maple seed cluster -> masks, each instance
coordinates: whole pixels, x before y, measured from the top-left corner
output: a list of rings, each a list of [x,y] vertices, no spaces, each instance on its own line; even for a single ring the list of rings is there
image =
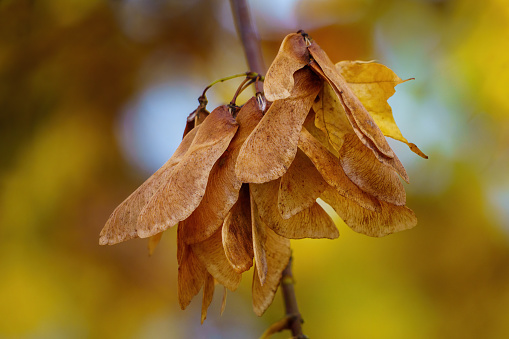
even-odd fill
[[[180,306],[184,309],[203,287],[202,322],[205,318],[217,282],[233,292],[238,287],[242,274],[254,266],[252,292],[254,312],[261,316],[271,303],[291,254],[289,239],[312,238],[337,238],[339,234],[332,219],[316,201],[320,198],[332,207],[348,226],[357,232],[376,237],[411,228],[418,223],[414,213],[406,205],[406,196],[400,177],[408,182],[408,175],[386,140],[385,135],[404,142],[417,154],[426,157],[416,146],[405,139],[396,125],[387,99],[395,93],[394,87],[403,81],[388,68],[378,63],[344,61],[334,65],[324,51],[304,33],[294,33],[286,37],[264,80],[264,90],[268,105],[258,94],[232,113],[232,106],[223,105],[208,113],[203,102],[189,118],[183,140],[171,158],[120,205],[113,212],[100,234],[100,244],[112,244],[138,237],[151,237],[149,247],[152,251],[165,229],[177,226],[178,292]]]

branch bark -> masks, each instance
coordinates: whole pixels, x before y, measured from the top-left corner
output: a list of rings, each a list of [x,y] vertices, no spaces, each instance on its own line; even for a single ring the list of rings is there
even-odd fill
[[[247,2],[246,0],[230,0],[233,16],[237,30],[242,42],[250,71],[265,74],[267,69],[263,60],[260,43],[257,31],[252,19]],[[298,309],[294,286],[294,282],[292,270],[292,257],[282,274],[282,278],[280,284],[284,301],[287,320],[287,328],[291,330],[293,338],[307,338],[302,332],[302,319]]]
[[[281,285],[284,302],[285,305],[286,315],[290,317],[289,324],[289,328],[291,331],[294,338],[307,338],[302,331],[302,318],[298,308],[294,286],[294,280],[292,270],[293,255],[289,261],[287,267],[283,270],[282,277],[280,285]]]
[[[234,19],[238,34],[240,36],[244,49],[250,71],[265,75],[267,69],[263,60],[260,43],[257,31],[252,19],[250,11],[246,0],[230,0],[232,10]]]

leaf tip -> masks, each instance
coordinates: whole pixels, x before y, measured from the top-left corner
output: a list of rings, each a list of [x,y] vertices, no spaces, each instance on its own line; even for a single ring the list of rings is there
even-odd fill
[[[428,156],[419,149],[416,145],[412,143],[408,143],[408,145],[411,151],[415,153],[425,159],[428,159]]]
[[[105,235],[104,235],[100,237],[99,241],[99,245],[108,245],[109,243],[108,237]]]

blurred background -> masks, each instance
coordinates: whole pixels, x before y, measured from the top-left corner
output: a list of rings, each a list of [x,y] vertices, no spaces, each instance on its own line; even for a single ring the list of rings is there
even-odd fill
[[[256,338],[284,314],[280,293],[262,318],[255,317],[251,304],[251,272],[245,273],[241,287],[234,293],[229,293],[225,313],[219,317],[222,289],[218,287],[205,324],[200,326],[201,293],[185,312],[180,310],[177,299],[176,229],[167,231],[153,257],[147,257],[147,240],[134,240],[114,246],[98,246],[98,234],[114,208],[171,156],[181,138],[186,116],[196,108],[202,89],[214,80],[247,70],[242,48],[236,35],[228,0],[0,0],[0,338]],[[420,219],[417,228],[376,240],[353,232],[338,219],[340,238],[336,240],[302,240],[293,242],[297,297],[305,320],[304,331],[310,338],[509,338],[509,126],[509,3],[505,0],[383,0],[280,0],[250,1],[261,38],[267,65],[273,59],[285,34],[304,28],[334,60],[378,60],[393,69],[401,78],[416,78],[397,87],[397,93],[389,100],[402,133],[429,155],[429,160],[420,159],[401,144],[390,142],[409,172],[408,203]],[[238,82],[216,85],[208,94],[210,108],[230,100]],[[274,338],[289,338],[289,331]]]

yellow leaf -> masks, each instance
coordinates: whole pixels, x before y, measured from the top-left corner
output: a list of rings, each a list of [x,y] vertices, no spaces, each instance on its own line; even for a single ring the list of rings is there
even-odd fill
[[[349,61],[343,61],[336,64],[337,69],[345,79],[351,89],[372,117],[384,135],[400,141],[406,143],[412,151],[424,158],[428,158],[416,145],[408,142],[399,129],[394,119],[391,108],[387,101],[395,92],[395,86],[406,81],[401,79],[389,68],[381,64],[373,62]]]
[[[324,133],[336,152],[340,150],[343,144],[344,134],[353,133],[354,131],[348,119],[344,108],[335,92],[329,84],[325,83],[322,91],[313,105],[313,109],[315,113],[315,126]]]
[[[338,153],[330,143],[329,139],[326,133],[322,130],[317,127],[317,124],[324,126],[322,122],[317,122],[316,120],[321,118],[317,118],[314,110],[316,102],[313,107],[310,111],[303,125],[303,129],[304,128],[323,146],[330,152],[335,156],[338,157]],[[319,101],[323,94],[323,88],[315,100]]]
[[[362,104],[350,89],[344,80],[323,50],[318,45],[311,45],[309,49],[315,51],[311,53],[318,58],[319,58],[327,71],[327,75],[316,62],[312,62],[310,65],[314,71],[327,81],[338,97],[343,107],[341,111],[345,113],[355,133],[361,142],[372,151],[378,160],[386,165],[392,167],[408,184],[409,180],[407,173],[397,157],[391,149],[384,136]],[[319,120],[318,125],[322,124],[326,130],[329,126],[334,127],[334,118]],[[334,134],[338,138],[336,142],[340,143],[344,141],[340,137],[340,132],[327,131],[329,136]],[[323,110],[324,114],[334,114],[335,111],[329,110]],[[346,129],[341,129],[341,136],[344,133]],[[331,121],[331,125],[327,125],[326,121]]]
[[[347,117],[355,132],[363,143],[373,145],[372,149],[390,158],[394,157],[394,153],[387,142],[383,134],[377,126],[372,118],[359,100],[348,86],[345,80],[338,71],[326,53],[314,42],[307,48],[316,62],[311,62],[310,65],[314,71],[330,84],[332,88],[335,92],[344,108]]]

